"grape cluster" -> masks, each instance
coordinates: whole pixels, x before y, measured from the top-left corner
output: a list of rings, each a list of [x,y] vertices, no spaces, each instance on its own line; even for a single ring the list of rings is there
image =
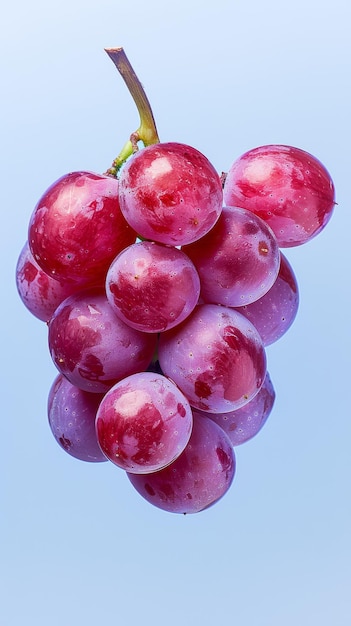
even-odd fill
[[[324,228],[331,216],[335,202],[333,182],[323,165],[314,157],[301,149],[280,145],[262,146],[246,153],[235,161],[226,175],[220,176],[207,158],[193,147],[174,142],[156,142],[134,150],[117,171],[100,174],[82,171],[65,174],[43,194],[31,215],[26,243],[19,257],[16,270],[16,285],[23,303],[34,316],[47,323],[49,351],[58,372],[48,396],[48,419],[53,436],[67,453],[86,462],[109,461],[126,472],[131,484],[147,501],[164,510],[180,513],[194,513],[213,505],[227,492],[235,476],[235,447],[254,437],[265,424],[274,404],[275,392],[267,367],[266,347],[279,339],[294,322],[300,300],[295,275],[281,249],[306,243]]]

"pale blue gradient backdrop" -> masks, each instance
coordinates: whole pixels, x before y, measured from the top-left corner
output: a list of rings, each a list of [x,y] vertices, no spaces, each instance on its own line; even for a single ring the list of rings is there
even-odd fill
[[[351,623],[350,458],[350,234],[351,230],[350,147],[350,10],[348,0],[299,0],[287,4],[277,0],[179,1],[169,4],[161,1],[63,0],[59,3],[17,1],[1,11],[1,193],[2,203],[1,418],[0,621],[3,626],[91,626],[101,623],[161,626],[225,623],[246,626],[346,626]],[[286,336],[268,349],[268,367],[277,392],[275,409],[261,434],[237,450],[237,474],[230,492],[215,507],[195,516],[177,516],[155,509],[138,497],[122,472],[108,463],[94,466],[74,460],[57,447],[47,425],[46,398],[56,372],[47,351],[46,326],[30,316],[17,297],[14,281],[15,263],[27,235],[28,220],[38,198],[51,183],[66,172],[80,168],[104,172],[138,123],[138,115],[124,84],[102,48],[123,45],[146,90],[153,107],[161,140],[187,142],[205,153],[219,171],[226,171],[233,160],[248,149],[271,142],[295,145],[316,155],[330,171],[336,184],[338,205],[327,229],[309,244],[286,252],[299,280],[301,302],[298,318]]]

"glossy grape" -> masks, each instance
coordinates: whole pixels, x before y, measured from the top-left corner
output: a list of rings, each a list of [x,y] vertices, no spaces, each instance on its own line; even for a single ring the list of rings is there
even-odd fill
[[[335,194],[333,182],[327,170],[318,159],[303,150],[294,147],[282,145],[266,145],[248,151],[233,163],[226,177],[223,191],[225,204],[245,208],[258,215],[269,224],[275,234],[280,247],[289,247],[303,244],[321,232],[330,219],[335,203]]]
[[[221,213],[223,196],[221,181],[215,169],[205,156],[194,148],[180,143],[162,143],[149,146],[138,152],[129,160],[121,171],[119,193],[121,210],[129,224],[143,238],[166,244],[179,245],[190,243],[205,235],[213,226]]]
[[[120,210],[118,195],[118,180],[112,177],[81,171],[67,174],[55,182],[43,195],[36,206],[30,219],[28,240],[33,256],[42,269],[53,278],[74,282],[80,285],[89,286],[103,284],[109,265],[118,253],[136,240],[136,234],[126,222]]]
[[[197,305],[193,313],[179,326],[160,335],[158,349],[159,363],[164,374],[173,380],[187,397],[192,407],[211,412],[225,412],[235,410],[250,400],[258,391],[264,380],[266,372],[266,357],[261,338],[253,325],[242,315],[233,309],[227,307],[210,304]]]
[[[186,398],[174,384],[162,375],[150,372],[143,372],[128,377],[119,382],[106,394],[99,407],[96,420],[96,430],[101,449],[110,460],[121,468],[133,473],[147,473],[159,470],[175,460],[184,449],[189,440],[193,422],[192,411]]]
[[[292,267],[282,252],[279,272],[276,280],[270,290],[258,300],[246,306],[238,307],[237,310],[253,323],[261,337],[265,347],[279,340],[288,330],[294,321],[297,314],[299,303],[299,293],[297,281]]]
[[[77,290],[77,287],[69,283],[56,280],[44,272],[36,262],[29,248],[28,242],[26,242],[19,256],[16,268],[16,284],[19,295],[23,303],[30,312],[41,321],[48,322],[59,304],[67,297]]]
[[[206,416],[209,417],[219,425],[227,434],[233,446],[237,446],[253,438],[263,427],[272,411],[275,400],[275,391],[269,373],[267,372],[263,385],[251,401],[235,411],[224,413],[202,413]]]
[[[160,332],[173,327],[181,322],[189,315],[196,305],[200,294],[200,280],[194,265],[184,253],[176,248],[145,241],[133,244],[120,253],[113,262],[107,274],[106,289],[108,299],[116,314],[126,323],[132,327],[145,332]]]
[[[103,393],[124,377],[147,368],[151,360],[156,347],[157,335],[143,333],[128,326],[114,314],[105,294],[98,290],[80,291],[64,300],[55,312],[49,323],[49,347],[52,358],[59,371],[67,377],[70,382],[85,391]]]
[[[141,118],[139,128],[129,138],[104,174],[76,170],[61,177],[46,190],[31,213],[27,240],[16,265],[16,286],[22,302],[33,315],[47,323],[49,351],[59,372],[49,392],[47,410],[50,429],[61,449],[79,460],[95,462],[109,461],[126,472],[131,484],[148,502],[166,511],[185,514],[203,511],[215,503],[230,489],[236,469],[235,447],[255,437],[267,421],[275,402],[275,391],[268,371],[265,348],[282,337],[294,322],[300,301],[295,273],[280,248],[302,245],[320,233],[331,218],[335,203],[334,183],[322,163],[306,151],[286,145],[265,145],[246,152],[232,164],[227,174],[219,175],[206,156],[189,145],[174,142],[160,143],[149,101],[122,48],[105,49],[127,85]]]
[[[199,512],[209,507],[219,500],[228,490],[232,483],[235,472],[235,457],[232,445],[226,433],[212,420],[193,411],[193,430],[188,444],[183,452],[171,465],[157,472],[146,475],[128,474],[129,479],[136,490],[149,502],[155,506],[169,512],[186,514]]]
[[[280,258],[278,245],[274,234],[265,222],[251,212],[235,207],[224,207],[218,221],[208,234],[196,242],[182,248],[185,253],[191,258],[199,274],[201,282],[201,297],[204,302],[215,303],[231,306],[240,306],[255,301],[270,289],[277,276]]]
[[[80,460],[92,462],[108,461],[106,457],[102,452],[97,440],[95,425],[96,413],[103,396],[99,394],[86,392],[74,386],[63,376],[59,374],[53,383],[49,393],[48,402],[48,418],[50,428],[58,444],[70,455]]]

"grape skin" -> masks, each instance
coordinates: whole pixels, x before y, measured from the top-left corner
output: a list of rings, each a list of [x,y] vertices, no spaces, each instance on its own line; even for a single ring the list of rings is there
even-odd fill
[[[271,345],[280,339],[288,330],[294,321],[299,307],[299,293],[297,281],[292,267],[282,252],[279,272],[276,280],[270,290],[258,300],[246,306],[240,307],[236,309],[252,322],[258,331],[262,339],[264,346]]]
[[[141,331],[154,333],[164,331],[175,326],[184,320],[196,306],[200,292],[200,280],[194,265],[184,253],[176,248],[145,241],[133,244],[118,255],[111,265],[107,274],[106,283],[107,298],[116,314],[127,324]]]
[[[194,148],[183,144],[169,142],[151,145],[136,153],[126,164],[120,173],[119,196],[121,210],[126,220],[137,233],[143,238],[170,245],[182,245],[193,242],[206,234],[216,222],[222,210],[223,195],[221,182],[217,172],[205,156]]]
[[[99,406],[96,419],[96,429],[99,445],[108,459],[121,468],[133,473],[147,473],[160,470],[175,460],[184,449],[189,440],[193,423],[192,412],[188,401],[175,384],[162,375],[151,372],[141,372],[125,378],[110,389]]]
[[[201,413],[210,418],[220,426],[227,434],[233,446],[238,446],[252,439],[263,427],[272,411],[275,400],[275,391],[269,373],[267,372],[263,385],[253,399],[242,407],[234,411],[226,413]]]
[[[235,207],[224,207],[216,224],[207,235],[189,246],[182,247],[183,251],[191,258],[199,274],[201,282],[201,297],[204,302],[215,303],[236,307],[255,301],[268,291],[273,284],[278,274],[280,257],[278,245],[274,234],[265,222],[251,212]]]
[[[187,397],[192,407],[211,412],[226,412],[234,410],[245,404],[257,393],[263,383],[266,372],[266,357],[261,338],[253,325],[243,316],[232,308],[211,304],[202,304],[197,306],[193,313],[179,326],[163,333],[159,336],[158,353],[160,366],[165,375],[174,381]]]
[[[169,512],[186,514],[199,512],[213,505],[227,492],[231,485],[235,474],[235,457],[232,445],[226,433],[211,419],[193,411],[193,430],[188,444],[182,453],[171,465],[157,472],[144,475],[140,475],[127,473],[130,482],[142,497],[155,506]]]
[[[65,375],[72,384],[86,391],[104,393],[124,377],[147,368],[156,348],[157,334],[143,333],[128,326],[115,315],[107,300],[106,294],[101,290],[83,290],[69,297],[61,303],[49,322],[48,331],[49,348],[53,361],[60,372]]]
[[[90,462],[101,462],[108,460],[102,452],[98,443],[95,428],[96,413],[103,396],[102,394],[88,393],[72,385],[63,375],[59,374],[55,379],[49,392],[48,401],[48,420],[51,431],[58,444],[67,453],[80,460]]]
[[[54,278],[72,282],[85,287],[104,284],[106,273],[114,257],[123,249],[136,240],[136,234],[126,222],[120,210],[118,195],[118,179],[89,172],[80,171],[66,174],[51,185],[38,202],[32,214],[29,225],[28,238],[31,251],[36,261],[45,272]]]
[[[59,305],[64,299],[76,291],[77,287],[66,282],[62,282],[54,279],[43,271],[36,262],[31,252],[27,241],[24,245],[18,259],[16,270],[16,284],[19,295],[23,303],[30,313],[41,321],[48,322]]]
[[[20,298],[29,311],[48,324],[49,349],[59,373],[50,390],[48,401],[48,420],[55,439],[66,452],[81,460],[97,462],[109,460],[126,471],[132,484],[146,500],[166,511],[189,514],[207,509],[227,492],[235,476],[235,447],[256,435],[265,423],[275,402],[275,392],[266,367],[265,347],[285,334],[296,316],[299,300],[297,282],[291,267],[278,248],[303,244],[319,233],[329,221],[335,204],[335,190],[329,174],[322,164],[307,152],[288,146],[262,146],[241,156],[221,178],[205,156],[188,145],[176,143],[160,144],[149,101],[122,48],[105,49],[126,83],[140,114],[140,125],[104,175],[84,171],[67,173],[43,194],[31,216],[26,244],[16,266],[16,284]],[[139,151],[139,143],[149,146]]]
[[[268,223],[274,232],[280,247],[290,247],[300,245],[307,242],[321,232],[330,219],[335,203],[335,189],[329,173],[319,160],[304,150],[284,145],[266,145],[248,151],[233,163],[227,174],[223,191],[225,204],[245,208],[255,213]]]

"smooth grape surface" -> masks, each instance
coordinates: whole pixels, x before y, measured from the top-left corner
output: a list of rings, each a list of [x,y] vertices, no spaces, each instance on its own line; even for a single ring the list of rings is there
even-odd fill
[[[192,411],[186,398],[174,384],[162,375],[150,372],[143,372],[128,377],[119,382],[106,394],[99,407],[96,420],[96,427],[99,444],[104,453],[110,460],[121,468],[133,473],[147,473],[159,470],[175,460],[184,449],[189,440],[193,422]]]
[[[201,512],[220,500],[232,484],[236,469],[235,447],[252,439],[263,428],[275,404],[275,391],[267,368],[266,347],[280,339],[292,325],[299,307],[299,290],[293,270],[280,248],[303,245],[321,232],[329,221],[335,206],[335,189],[329,173],[319,160],[304,150],[284,145],[265,145],[246,152],[220,177],[206,156],[189,145],[173,142],[159,143],[150,108],[143,90],[121,48],[107,51],[126,82],[141,116],[141,127],[131,137],[105,174],[77,170],[63,175],[46,190],[31,213],[27,240],[16,265],[16,286],[22,302],[33,315],[47,324],[49,352],[59,373],[50,389],[47,406],[49,425],[54,438],[65,452],[81,461],[102,462],[107,460],[126,472],[131,484],[148,502],[165,511],[183,514]]]
[[[235,207],[224,207],[216,224],[207,235],[194,243],[181,249],[191,258],[199,274],[201,282],[201,296],[204,302],[215,303],[231,306],[239,306],[247,304],[256,300],[269,290],[276,278],[279,268],[280,255],[278,245],[274,234],[265,222],[251,212]]]
[[[115,315],[104,292],[93,290],[79,292],[64,300],[55,312],[49,323],[49,347],[52,358],[59,371],[67,377],[70,382],[85,391],[103,393],[124,377],[147,368],[155,351],[157,336],[149,333],[143,333],[128,326]]]
[[[258,300],[245,306],[236,309],[251,321],[258,331],[265,347],[279,340],[288,330],[294,321],[297,314],[299,303],[299,293],[297,281],[292,268],[286,257],[281,252],[281,259],[279,272],[276,280],[270,290]]]
[[[221,213],[223,197],[221,181],[215,169],[204,155],[192,147],[177,143],[162,143],[149,146],[138,152],[129,160],[121,171],[119,193],[121,210],[129,224],[143,238],[166,244],[181,245],[193,242],[207,233],[213,226]]]
[[[136,234],[126,222],[120,210],[118,195],[118,180],[112,177],[81,171],[67,174],[52,184],[36,205],[30,220],[28,240],[33,256],[42,269],[53,278],[75,282],[80,285],[88,286],[103,285],[109,265],[118,253],[136,240]]]
[[[106,290],[108,299],[115,312],[124,322],[141,331],[154,333],[163,331],[173,327],[181,322],[189,315],[196,305],[200,294],[200,282],[198,274],[191,260],[180,249],[145,241],[133,244],[120,253],[111,265],[106,277]]]
[[[266,372],[266,357],[262,341],[255,327],[242,315],[233,309],[227,307],[210,304],[197,305],[193,313],[179,326],[160,335],[158,350],[159,361],[162,371],[178,385],[188,399],[192,407],[211,412],[225,412],[235,410],[250,400],[258,391],[263,383]]]
[[[263,385],[253,399],[242,407],[232,412],[216,414],[212,413],[205,414],[218,424],[227,434],[233,446],[237,446],[246,442],[254,437],[262,428],[266,422],[273,408],[275,400],[275,391],[269,373],[267,372]]]
[[[19,295],[23,303],[30,312],[41,321],[48,322],[59,304],[67,297],[77,290],[76,286],[56,280],[44,272],[36,262],[29,248],[28,242],[26,242],[19,256],[16,268],[16,284]]]
[[[333,182],[327,170],[314,156],[298,148],[282,145],[266,145],[248,151],[233,163],[227,175],[223,191],[225,204],[244,208],[250,210],[267,222],[274,232],[280,247],[290,247],[305,243],[322,231],[330,219],[335,203],[335,192]]]
[[[169,512],[186,514],[199,512],[209,507],[219,500],[230,488],[235,474],[235,457],[232,445],[226,433],[212,420],[193,411],[193,430],[188,444],[180,456],[168,467],[155,473],[144,475],[128,474],[130,481],[140,495],[153,505]]]
[[[63,376],[59,374],[54,381],[49,393],[48,402],[48,418],[50,428],[58,444],[70,455],[82,461],[95,462],[107,461],[106,457],[102,452],[97,440],[95,426],[96,412],[104,395],[88,393],[74,386]]]

